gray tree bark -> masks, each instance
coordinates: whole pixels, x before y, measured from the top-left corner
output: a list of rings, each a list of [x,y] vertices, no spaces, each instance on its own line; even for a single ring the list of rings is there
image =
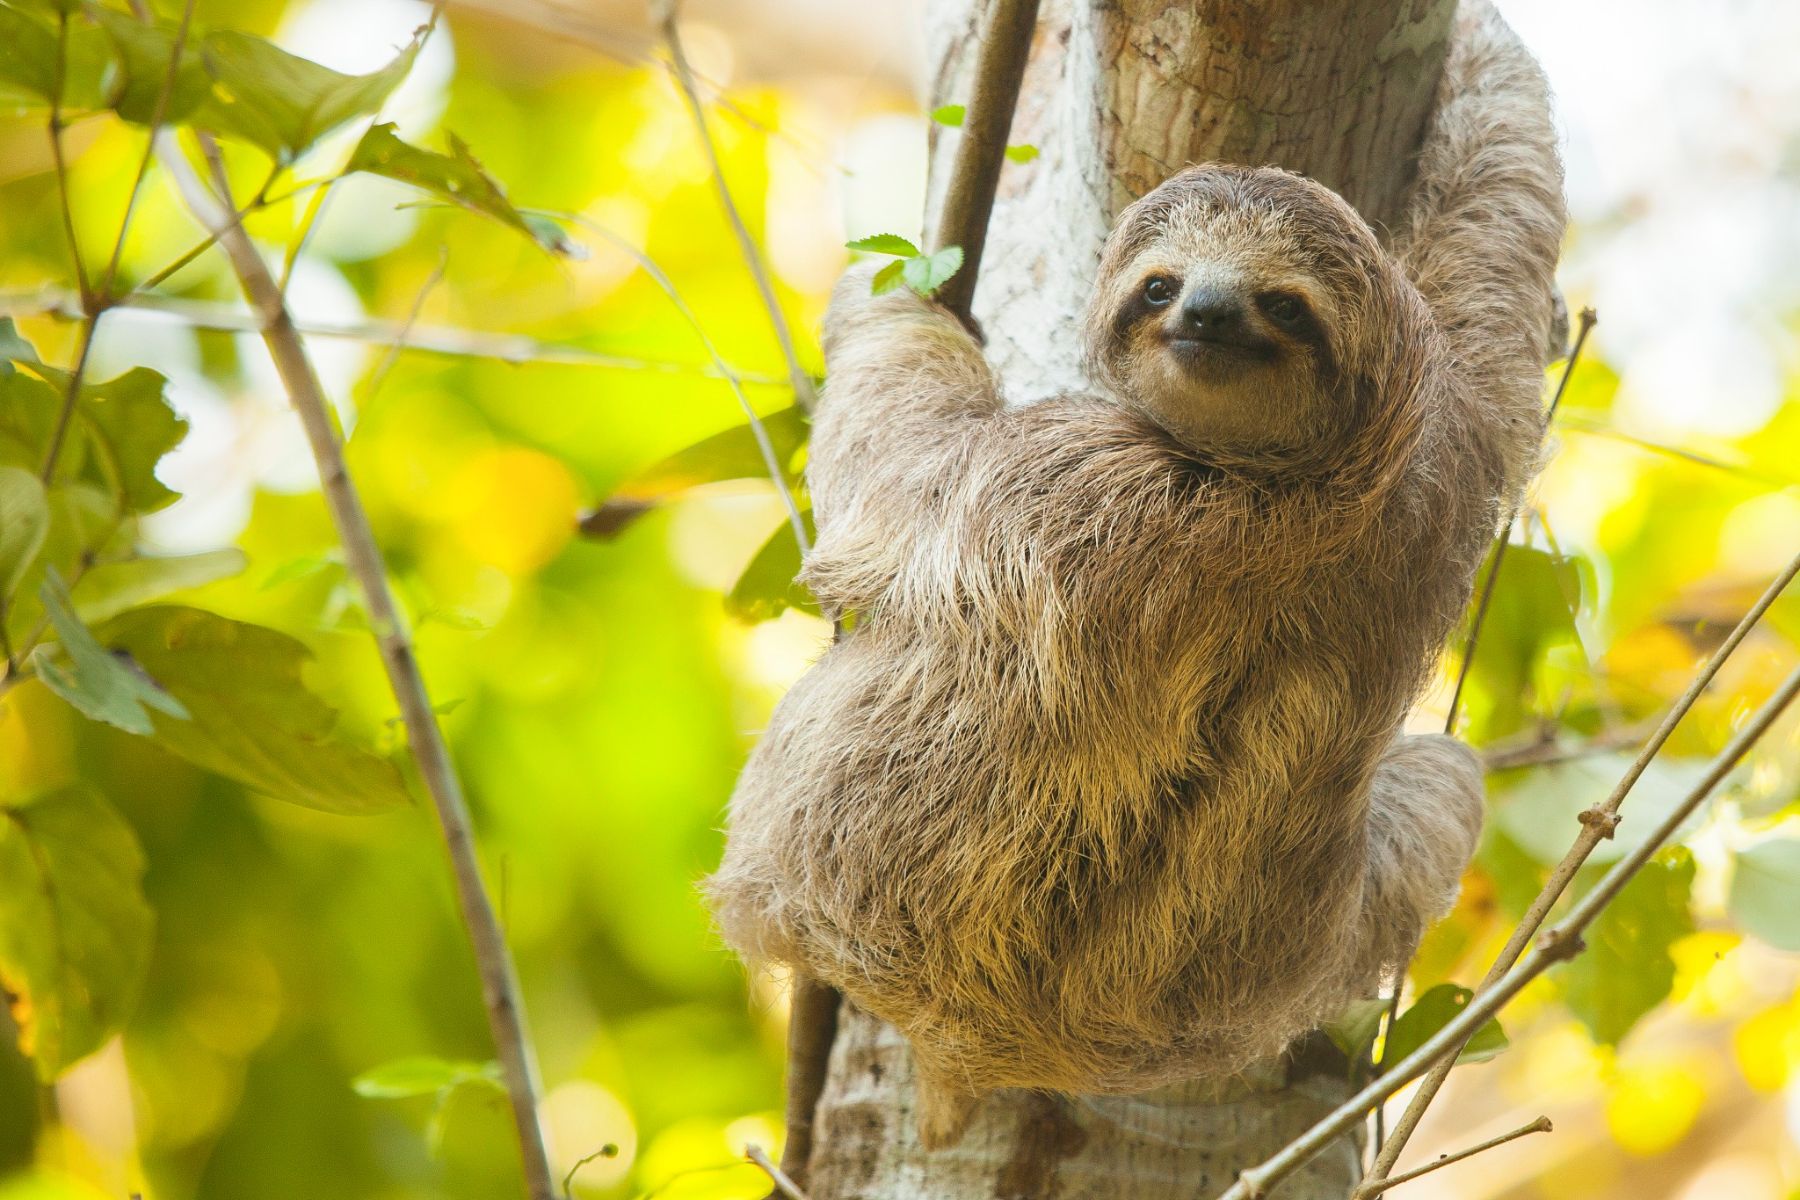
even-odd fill
[[[1037,159],[1007,167],[992,220],[974,308],[1011,404],[1083,387],[1077,326],[1107,230],[1119,210],[1186,164],[1211,160],[1277,165],[1304,172],[1341,192],[1379,229],[1399,217],[1439,78],[1455,3],[1448,0],[1045,0],[1011,140],[1039,147]],[[917,1143],[910,1049],[894,1028],[846,1006],[816,1119],[809,1193],[814,1200],[1200,1200],[1229,1186],[1239,1169],[1268,1157],[1349,1094],[1343,1060],[1305,1051],[1225,1085],[1194,1082],[1134,1096],[1059,1097],[1008,1091],[986,1098],[959,1146],[929,1154]],[[931,0],[928,22],[934,106],[967,100],[986,0]],[[1344,1200],[1360,1176],[1360,1144],[1345,1139],[1274,1191],[1278,1200]],[[928,212],[937,212],[954,152],[955,131],[934,128]]]

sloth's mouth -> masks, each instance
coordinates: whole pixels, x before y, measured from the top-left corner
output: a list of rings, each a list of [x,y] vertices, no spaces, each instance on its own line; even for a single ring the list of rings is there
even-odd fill
[[[1251,335],[1209,337],[1185,335],[1166,337],[1166,345],[1179,360],[1196,365],[1226,361],[1244,361],[1269,362],[1277,358],[1278,348],[1272,340]]]

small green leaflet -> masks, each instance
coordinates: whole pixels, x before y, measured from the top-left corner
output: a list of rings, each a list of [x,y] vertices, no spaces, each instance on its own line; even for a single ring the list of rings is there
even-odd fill
[[[901,256],[916,256],[922,253],[912,241],[899,235],[888,233],[879,233],[848,242],[845,247],[856,251]]]
[[[395,125],[384,123],[369,128],[355,149],[346,169],[379,175],[410,184],[461,207],[491,217],[527,236],[548,252],[564,256],[575,256],[578,249],[554,223],[536,214],[524,214],[510,203],[500,185],[485,171],[464,142],[452,132],[448,136],[451,153],[447,155],[409,145],[395,134]]]
[[[1428,989],[1396,1021],[1386,1040],[1381,1059],[1384,1066],[1391,1066],[1406,1058],[1463,1011],[1472,996],[1471,990],[1446,982]],[[1458,1064],[1483,1062],[1495,1057],[1507,1048],[1508,1040],[1497,1021],[1491,1019],[1472,1036],[1457,1059]]]
[[[170,87],[169,67],[176,48],[178,26],[162,19],[150,25],[128,14],[92,4],[86,10],[108,35],[117,57],[113,91],[107,102],[124,120],[147,125],[157,117],[158,98],[168,91],[161,113],[163,123],[174,125],[185,120],[205,103],[212,92],[212,78],[201,62],[197,36],[191,29]]]
[[[11,90],[46,100],[53,98],[56,86],[58,47],[55,34],[41,23],[11,7],[0,5],[0,80]]]
[[[149,959],[153,917],[140,888],[145,861],[132,830],[110,806],[84,789],[69,789],[27,802],[0,801],[0,948],[0,992],[9,994],[22,1052],[34,1059],[39,1077],[48,1083],[79,1058],[92,1052],[121,1027],[135,1005]]]
[[[1387,1006],[1384,1000],[1377,998],[1367,998],[1354,1001],[1336,1018],[1323,1026],[1324,1031],[1352,1063],[1362,1060],[1372,1047]]]
[[[948,127],[960,127],[964,122],[966,115],[966,106],[959,104],[946,104],[934,110],[931,115],[931,120],[936,123]]]
[[[67,466],[76,465],[83,449],[87,460],[78,464],[84,478],[107,485],[126,511],[148,513],[170,505],[178,496],[155,477],[156,464],[185,436],[188,423],[174,412],[165,395],[166,378],[154,370],[138,367],[103,383],[82,385],[77,412],[80,419],[78,435],[72,434],[61,461]],[[68,371],[32,362],[27,367],[63,393],[72,381]]]
[[[1035,160],[1039,155],[1039,150],[1036,146],[1028,144],[1017,144],[1007,146],[1004,152],[1007,159],[1015,163],[1023,164]]]
[[[1738,852],[1735,859],[1728,899],[1730,914],[1744,929],[1776,948],[1791,951],[1800,950],[1800,840],[1789,838],[1773,838],[1758,842]]]
[[[50,516],[45,492],[38,478],[28,470],[12,466],[0,466],[0,611],[4,609],[43,546],[48,529]]]
[[[95,639],[72,609],[67,589],[60,576],[53,569],[40,587],[40,599],[61,643],[61,656],[53,646],[42,646],[30,657],[34,669],[48,688],[86,716],[132,733],[147,736],[154,730],[148,708],[180,720],[188,720],[188,710],[132,661],[113,655]]]
[[[961,268],[963,260],[963,252],[960,246],[949,246],[929,256],[919,256],[903,260],[901,265],[904,280],[909,287],[922,296],[931,296]]]
[[[1670,947],[1695,930],[1689,902],[1696,868],[1692,854],[1685,847],[1675,847],[1656,856],[1636,875],[1584,933],[1587,950],[1559,969],[1558,976],[1568,1006],[1598,1044],[1617,1046],[1639,1020],[1669,996],[1676,975]]]
[[[241,549],[228,549],[181,556],[135,556],[121,561],[98,564],[84,575],[74,595],[74,610],[90,625],[105,621],[131,608],[243,572],[248,561]]]
[[[361,1097],[375,1099],[392,1099],[439,1093],[458,1084],[473,1081],[485,1081],[498,1085],[499,1073],[497,1063],[441,1059],[429,1056],[415,1056],[388,1062],[360,1074],[352,1082],[352,1089]]]
[[[914,291],[923,296],[930,297],[962,267],[963,251],[959,246],[950,246],[931,254],[924,254],[908,239],[892,234],[875,234],[846,243],[847,248],[858,251],[896,256],[896,260],[880,269],[871,281],[871,294],[878,295],[891,291],[903,282]]]

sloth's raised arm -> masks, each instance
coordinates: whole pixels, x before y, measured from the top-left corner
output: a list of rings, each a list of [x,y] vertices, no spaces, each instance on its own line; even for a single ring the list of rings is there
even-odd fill
[[[904,505],[925,472],[941,468],[962,423],[999,412],[1000,403],[993,375],[977,343],[949,313],[902,287],[879,297],[870,295],[870,270],[856,267],[837,285],[825,324],[826,382],[814,417],[807,476],[822,534],[834,522],[855,519],[865,499],[880,493],[882,506]]]
[[[1544,74],[1487,0],[1462,0],[1444,71],[1439,103],[1422,147],[1414,193],[1396,242],[1396,252],[1450,344],[1450,359],[1473,403],[1474,435],[1485,442],[1508,490],[1518,490],[1532,470],[1541,432],[1540,393],[1553,301],[1554,270],[1565,220],[1561,173]]]

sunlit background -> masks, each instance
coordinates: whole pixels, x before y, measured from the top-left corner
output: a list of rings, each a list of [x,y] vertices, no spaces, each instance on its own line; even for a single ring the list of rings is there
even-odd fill
[[[781,981],[745,975],[712,934],[694,885],[718,858],[723,803],[756,730],[830,630],[798,610],[748,624],[721,602],[784,512],[768,483],[724,482],[681,494],[607,542],[578,537],[574,517],[651,462],[743,418],[690,326],[632,257],[591,233],[584,261],[555,261],[500,224],[428,206],[400,184],[356,175],[335,187],[294,271],[289,296],[350,436],[350,464],[394,570],[469,791],[537,1038],[558,1176],[610,1142],[571,1177],[577,1197],[753,1198],[768,1188],[741,1150],[778,1142]],[[1473,676],[1466,734],[1486,748],[1601,747],[1562,762],[1494,776],[1492,831],[1457,912],[1421,954],[1418,983],[1474,982],[1639,735],[1800,543],[1800,8],[1783,0],[1500,0],[1557,89],[1574,220],[1561,277],[1572,308],[1595,305],[1601,321],[1564,405],[1554,460],[1536,489]],[[158,931],[148,979],[126,1031],[47,1089],[0,1036],[0,1200],[505,1196],[517,1189],[510,1125],[490,1088],[391,1100],[356,1095],[351,1080],[397,1058],[491,1056],[474,976],[429,814],[333,817],[263,798],[74,714],[36,684],[0,698],[0,796],[86,778],[125,813],[144,848]],[[1408,1186],[1413,1196],[1784,1200],[1800,1181],[1800,875],[1752,871],[1742,852],[1800,833],[1800,743],[1788,718],[1691,831],[1691,914],[1651,907],[1508,1011],[1509,1053],[1458,1072],[1405,1161],[1419,1161],[1549,1113],[1557,1130]],[[454,5],[382,115],[423,145],[454,128],[521,205],[580,215],[655,259],[764,412],[789,404],[776,342],[718,205],[701,148],[639,7],[607,0]],[[731,187],[765,250],[807,366],[817,371],[816,325],[851,236],[918,232],[925,160],[918,11],[908,0],[692,4],[684,29]],[[93,356],[94,379],[143,364],[164,373],[192,432],[161,473],[185,498],[144,522],[143,541],[166,553],[242,547],[249,568],[185,599],[302,636],[318,654],[308,676],[365,741],[395,747],[394,709],[341,563],[303,439],[216,252],[158,288],[184,308],[109,314]],[[41,108],[0,114],[0,290],[24,332],[52,362],[72,353],[68,271]],[[378,68],[430,13],[415,0],[202,0],[201,21],[251,30],[345,72]],[[1672,799],[1796,660],[1800,601],[1785,601],[1739,653],[1627,806],[1627,828]],[[103,117],[69,130],[75,221],[85,246],[108,248],[144,133]],[[197,240],[165,177],[153,170],[124,257],[124,278],[149,276]],[[250,229],[279,255],[305,218],[304,199],[255,216]],[[361,131],[353,125],[302,160],[300,178],[336,169]]]

